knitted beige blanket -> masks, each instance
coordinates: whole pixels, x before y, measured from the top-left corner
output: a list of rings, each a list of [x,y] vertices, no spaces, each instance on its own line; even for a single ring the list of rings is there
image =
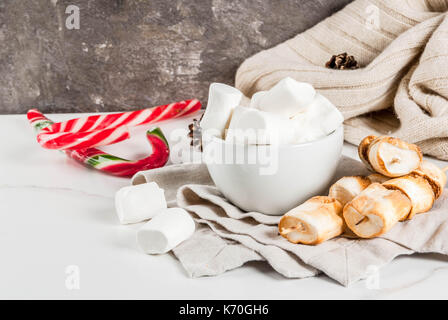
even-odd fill
[[[318,91],[330,99],[345,116],[345,138],[349,143],[358,144],[363,137],[370,134],[389,134],[419,145],[425,153],[448,161],[448,20],[447,16],[448,0],[356,0],[337,13],[303,33],[273,48],[259,53],[245,61],[238,70],[236,77],[236,86],[248,97],[259,90],[267,90],[284,77],[289,76],[297,80],[312,83]],[[335,70],[326,68],[325,64],[332,56],[344,52],[353,55],[362,67],[356,70]]]

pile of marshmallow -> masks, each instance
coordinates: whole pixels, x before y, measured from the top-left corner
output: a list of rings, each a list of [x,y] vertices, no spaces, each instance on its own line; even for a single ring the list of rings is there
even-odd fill
[[[284,78],[268,91],[261,91],[253,95],[249,106],[242,106],[244,98],[242,93],[235,88],[224,84],[214,83],[210,86],[208,104],[200,124],[203,136],[208,135],[221,138],[232,142],[257,145],[276,144],[293,144],[311,141],[318,139],[332,133],[343,123],[343,117],[334,105],[324,97],[316,92],[310,84],[298,82],[291,78]],[[124,187],[117,192],[115,198],[116,211],[121,224],[129,224],[147,221],[137,232],[137,242],[145,253],[154,254],[161,254],[170,251],[193,234],[195,230],[195,222],[187,211],[181,208],[168,208],[163,189],[154,182]]]
[[[242,106],[244,98],[242,93],[235,88],[224,84],[214,83],[210,86],[208,104],[203,117],[200,123],[203,135],[218,137],[224,139],[229,142],[256,145],[295,144],[313,141],[326,136],[335,131],[343,122],[343,116],[333,104],[323,96],[315,91],[312,85],[297,81],[288,77],[280,81],[268,91],[260,91],[253,95],[248,106]]]
[[[137,241],[139,246],[145,253],[152,254],[162,254],[170,251],[193,234],[195,230],[195,222],[187,211],[181,208],[168,208],[163,189],[158,186],[156,182],[151,182],[137,185],[123,187],[115,194],[115,201],[116,211],[121,224],[130,224],[137,223],[149,220],[137,232]]]

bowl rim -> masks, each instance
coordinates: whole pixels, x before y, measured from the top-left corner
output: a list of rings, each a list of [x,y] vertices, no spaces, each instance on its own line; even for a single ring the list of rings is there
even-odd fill
[[[293,144],[288,144],[266,145],[250,145],[241,143],[229,142],[223,139],[216,136],[212,136],[210,142],[216,142],[220,144],[238,146],[247,146],[259,148],[263,148],[275,146],[276,148],[283,149],[299,148],[306,147],[316,144],[321,143],[334,138],[341,130],[343,133],[343,124],[342,124],[331,133],[325,136],[315,140],[311,141]],[[208,146],[205,142],[204,147]]]

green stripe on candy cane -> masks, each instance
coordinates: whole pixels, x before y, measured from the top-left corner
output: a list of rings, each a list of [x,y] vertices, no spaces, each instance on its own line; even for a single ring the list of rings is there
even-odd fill
[[[43,121],[36,122],[35,126],[34,124],[34,129],[38,132],[44,128],[49,126],[54,123],[53,122],[49,120],[41,120]]]
[[[147,170],[163,166],[167,161],[169,157],[169,146],[167,141],[159,127],[146,132],[147,139],[153,147],[153,151],[151,155],[143,159],[133,161],[121,158],[104,152],[96,148],[92,148],[81,150],[68,150],[67,153],[73,158],[101,171],[116,175],[125,176],[133,176],[137,171]]]
[[[118,176],[128,177],[133,175],[139,171],[161,167],[166,164],[169,158],[169,146],[167,141],[160,128],[146,131],[147,138],[152,147],[153,152],[146,158],[134,161],[125,159],[106,153],[99,149],[95,148],[72,150],[67,150],[63,151],[71,158],[83,163],[85,165],[106,173]],[[30,123],[37,132],[54,123],[38,111],[34,109],[29,111],[28,116]]]
[[[101,168],[101,164],[102,165],[112,162],[110,161],[116,162],[124,160],[120,158],[109,154],[101,154],[99,155],[93,156],[87,159],[85,162],[90,165],[94,167]]]

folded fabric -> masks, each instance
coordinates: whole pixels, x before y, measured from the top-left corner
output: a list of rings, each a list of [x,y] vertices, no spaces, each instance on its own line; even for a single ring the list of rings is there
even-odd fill
[[[268,90],[284,77],[291,77],[299,81],[309,82],[322,94],[338,107],[345,118],[345,140],[357,145],[362,138],[370,134],[390,134],[419,145],[425,153],[446,160],[448,159],[448,68],[444,67],[448,64],[448,48],[447,44],[448,24],[447,10],[448,4],[447,0],[424,0],[402,1],[374,0],[356,0],[337,13],[301,34],[273,48],[259,53],[245,61],[237,71],[236,80],[236,87],[249,97],[259,91]],[[354,55],[362,68],[355,70],[335,70],[326,68],[325,64],[332,56],[344,52]]]
[[[448,197],[446,192],[439,198],[430,212],[416,216],[413,220],[400,223],[382,237],[373,239],[351,239],[344,237],[339,237],[315,246],[292,244],[278,234],[277,224],[280,220],[280,216],[270,216],[255,212],[244,212],[225,199],[212,183],[205,164],[182,164],[139,173],[132,183],[142,183],[154,181],[163,189],[168,190],[173,187],[177,188],[176,204],[191,213],[200,226],[192,237],[181,244],[173,250],[175,256],[179,259],[189,276],[194,277],[217,275],[240,266],[249,261],[266,261],[279,273],[289,278],[301,278],[310,277],[322,272],[346,286],[368,276],[372,267],[380,268],[399,255],[407,255],[417,252],[435,252],[448,255]],[[362,163],[347,157],[343,157],[337,170],[335,181],[343,176],[358,174],[363,175],[368,174]],[[207,184],[196,184],[196,179],[201,180]],[[167,196],[168,201],[172,200]]]
[[[165,192],[165,198],[169,206],[173,206],[176,201],[177,190],[182,186],[188,184],[192,184],[213,185],[213,182],[209,174],[205,164],[196,164],[190,163],[188,164],[177,164],[145,171],[141,171],[135,174],[132,178],[132,184],[135,185],[155,181]]]

